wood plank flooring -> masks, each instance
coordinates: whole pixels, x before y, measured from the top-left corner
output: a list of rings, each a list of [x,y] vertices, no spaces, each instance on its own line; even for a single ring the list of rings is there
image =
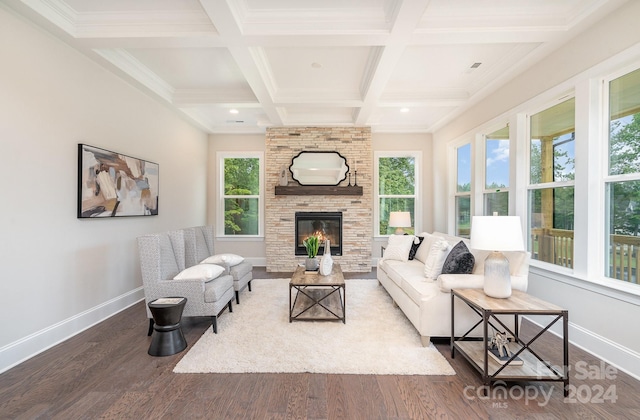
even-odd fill
[[[486,399],[480,391],[482,384],[479,374],[459,355],[451,361],[448,341],[437,342],[436,346],[456,370],[456,376],[423,376],[295,374],[173,374],[172,369],[186,351],[174,356],[156,358],[147,355],[150,339],[146,334],[148,325],[143,303],[139,303],[94,327],[0,375],[0,419],[190,419],[194,418],[219,419],[424,419],[439,418],[462,419],[640,419],[640,382],[621,372],[609,379],[589,379],[575,369],[570,373],[574,401],[563,398],[561,383],[523,382],[492,388]],[[208,319],[183,319],[183,330],[190,347],[210,325]],[[537,350],[545,357],[552,357],[560,351],[562,340],[548,334],[542,338]],[[572,368],[578,363],[599,368],[601,361],[571,345],[570,358]],[[255,279],[286,277],[288,273],[267,273],[256,268]],[[523,333],[533,337],[537,330],[533,324],[524,322]],[[363,274],[349,275],[345,278],[363,278]],[[599,402],[598,397],[616,397]],[[551,393],[548,402],[543,394]],[[221,316],[234,316],[226,312]]]

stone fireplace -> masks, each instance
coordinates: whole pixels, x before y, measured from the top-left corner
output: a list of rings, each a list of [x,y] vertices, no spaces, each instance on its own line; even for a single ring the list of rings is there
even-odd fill
[[[296,249],[299,241],[296,234],[296,213],[342,213],[342,235],[340,255],[334,252],[334,244],[331,240],[333,260],[340,264],[344,272],[371,272],[372,223],[373,163],[370,127],[273,127],[267,129],[266,137],[265,172],[265,233],[267,272],[292,272],[297,265],[304,263],[305,252],[297,255]],[[279,183],[279,174],[282,169],[288,170],[291,159],[302,151],[336,151],[346,158],[351,171],[351,176],[337,186],[337,191],[319,192],[315,189],[301,186],[289,176],[289,186],[294,188],[294,195],[276,195],[275,190]],[[362,187],[362,195],[353,193],[344,194],[350,181],[354,184],[357,169],[357,185]]]

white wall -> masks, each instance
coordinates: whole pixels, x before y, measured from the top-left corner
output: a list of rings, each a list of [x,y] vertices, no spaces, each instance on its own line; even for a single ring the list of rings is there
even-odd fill
[[[432,196],[433,175],[432,166],[432,134],[410,134],[404,133],[400,134],[378,133],[373,132],[372,137],[372,151],[395,151],[399,150],[416,151],[422,151],[423,155],[422,189],[423,201],[423,213],[422,226],[424,231],[433,231]],[[261,134],[250,135],[228,134],[214,134],[209,136],[209,163],[208,180],[216,179],[219,169],[217,168],[216,153],[220,151],[265,151],[265,135]],[[216,249],[250,256],[254,265],[266,265],[266,252],[264,241],[233,239],[216,240]],[[208,188],[208,224],[215,224],[215,217],[217,206],[217,183],[210,182]],[[372,265],[375,265],[380,255],[380,247],[387,242],[386,238],[374,238],[372,253]],[[371,202],[372,209],[375,203]]]
[[[141,234],[206,223],[206,187],[207,137],[154,100],[140,93],[75,50],[0,6],[0,135],[2,162],[0,169],[0,189],[2,196],[0,207],[0,265],[2,272],[0,284],[2,331],[0,335],[0,372],[5,369],[107,317],[142,298],[141,281],[135,237]],[[120,218],[101,220],[76,220],[77,174],[77,143],[86,143],[158,163],[160,172],[159,216]]]
[[[590,77],[606,70],[607,66],[621,67],[635,61],[640,61],[640,33],[637,29],[637,18],[640,14],[640,2],[630,2],[569,42],[535,66],[512,80],[492,95],[434,134],[434,172],[448,176],[451,165],[448,153],[448,143],[464,137],[472,138],[482,125],[491,123],[497,119],[510,118],[512,122],[518,120],[514,112],[527,112],[529,104],[543,105],[545,100],[558,96],[563,90],[585,85]],[[640,316],[640,297],[603,287],[579,279],[577,275],[567,276],[535,267],[529,279],[529,292],[544,299],[569,309],[570,329],[570,340],[640,378],[640,335],[633,331],[633,324]],[[447,229],[450,212],[446,206],[434,206],[434,223],[436,230]],[[447,203],[449,199],[446,182],[434,182],[434,203]],[[522,200],[525,184],[515,185]],[[576,206],[587,205],[577,201]]]

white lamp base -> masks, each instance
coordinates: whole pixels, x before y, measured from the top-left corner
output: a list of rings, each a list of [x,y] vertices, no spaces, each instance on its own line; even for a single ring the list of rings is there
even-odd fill
[[[395,235],[404,235],[404,229],[401,227],[397,227],[395,231]]]
[[[497,298],[506,298],[510,297],[512,293],[509,266],[509,262],[502,252],[494,251],[485,259],[484,268],[484,292],[487,296]]]

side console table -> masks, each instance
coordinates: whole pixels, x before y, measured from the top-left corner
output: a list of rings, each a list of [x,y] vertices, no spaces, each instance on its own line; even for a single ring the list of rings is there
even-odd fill
[[[452,301],[451,320],[451,357],[453,358],[457,349],[481,374],[484,383],[487,387],[494,381],[519,381],[523,380],[544,381],[563,381],[564,397],[568,396],[569,375],[568,368],[569,359],[568,348],[568,311],[518,290],[513,290],[511,297],[504,299],[491,298],[485,295],[482,289],[453,289],[451,296]],[[530,346],[534,342],[561,319],[563,326],[563,366],[562,371],[541,358]],[[488,355],[489,326],[498,331],[505,332],[513,338],[508,347],[514,355],[501,364]],[[461,337],[454,337],[455,313],[455,302],[456,298],[461,300],[479,315],[479,321]],[[554,317],[546,326],[529,341],[525,341],[519,337],[519,319],[521,315],[532,316],[546,315]],[[481,323],[483,327],[483,339],[479,341],[467,337],[474,328]],[[515,328],[512,332],[496,315],[513,315]]]

